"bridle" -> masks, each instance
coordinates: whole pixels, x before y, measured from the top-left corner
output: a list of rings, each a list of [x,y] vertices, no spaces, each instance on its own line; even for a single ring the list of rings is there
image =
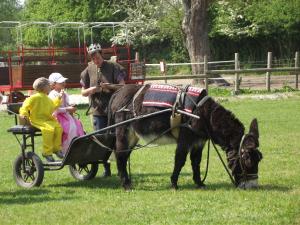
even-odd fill
[[[245,166],[242,161],[242,157],[243,151],[242,153],[243,148],[242,148],[244,140],[246,136],[246,134],[244,134],[241,139],[238,152],[238,159],[241,169],[241,174],[236,174],[241,177],[242,177],[241,181],[244,181],[258,179],[258,174],[256,173],[246,173],[246,169]]]

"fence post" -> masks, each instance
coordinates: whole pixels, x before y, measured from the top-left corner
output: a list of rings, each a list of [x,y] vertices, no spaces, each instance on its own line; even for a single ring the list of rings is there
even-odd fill
[[[135,52],[135,63],[138,63],[139,61],[139,52]]]
[[[166,65],[165,61],[160,61],[160,70],[162,75],[165,76],[166,76]],[[165,78],[165,84],[167,84],[167,78]]]
[[[295,67],[296,69],[299,68],[299,54],[298,50],[295,54]],[[296,78],[295,82],[296,80],[295,88],[298,89],[299,89],[298,86],[298,75],[299,75],[297,71],[295,75],[296,75]]]
[[[239,79],[239,73],[235,73],[235,88],[234,90],[235,94],[238,94],[240,87],[239,89],[240,84]],[[241,69],[239,67],[239,54],[237,53],[235,53],[235,70]]]
[[[207,57],[208,56],[204,55],[204,68],[205,82],[205,88],[208,94],[208,76],[207,78],[208,64]]]
[[[267,72],[266,75],[266,87],[267,91],[270,91],[271,87],[270,83],[271,79],[271,72]],[[270,69],[271,69],[272,61],[272,52],[268,52],[267,64],[267,68]]]

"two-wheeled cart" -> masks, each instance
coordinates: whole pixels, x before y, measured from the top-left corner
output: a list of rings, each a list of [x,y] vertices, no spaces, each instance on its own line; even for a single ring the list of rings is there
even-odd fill
[[[8,113],[15,115],[15,123],[17,124],[7,130],[16,137],[21,149],[21,153],[17,157],[14,163],[13,170],[13,174],[16,182],[19,186],[29,188],[36,186],[40,186],[43,181],[44,175],[44,171],[52,171],[59,170],[69,165],[69,171],[74,178],[78,180],[88,180],[92,179],[96,176],[98,169],[98,165],[107,161],[109,158],[112,152],[107,150],[106,146],[113,148],[115,140],[115,136],[113,132],[103,132],[100,130],[96,132],[76,138],[72,141],[63,159],[59,161],[51,162],[44,162],[35,152],[35,136],[41,136],[41,131],[38,129],[30,125],[22,125],[18,124],[18,111],[22,104],[23,103],[12,103],[7,105]]]

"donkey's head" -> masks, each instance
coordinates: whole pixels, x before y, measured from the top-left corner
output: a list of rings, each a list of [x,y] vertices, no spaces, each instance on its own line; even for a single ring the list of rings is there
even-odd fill
[[[235,177],[238,187],[246,189],[251,188],[258,188],[258,165],[262,158],[262,153],[258,150],[259,144],[259,137],[258,124],[256,119],[253,119],[250,126],[249,133],[244,135],[241,141],[238,154],[239,154],[239,161],[240,173],[237,175]]]

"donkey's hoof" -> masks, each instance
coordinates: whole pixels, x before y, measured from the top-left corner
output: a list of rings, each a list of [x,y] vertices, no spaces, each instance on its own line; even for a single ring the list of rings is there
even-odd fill
[[[124,191],[127,192],[131,192],[132,190],[132,188],[130,187],[124,187]]]
[[[206,189],[206,185],[203,183],[199,183],[201,184],[197,184],[197,189]]]
[[[125,191],[131,191],[132,190],[132,186],[131,183],[126,183],[128,184],[124,184],[122,185]]]
[[[177,190],[178,190],[178,185],[173,183],[172,182],[171,187],[172,189]]]

